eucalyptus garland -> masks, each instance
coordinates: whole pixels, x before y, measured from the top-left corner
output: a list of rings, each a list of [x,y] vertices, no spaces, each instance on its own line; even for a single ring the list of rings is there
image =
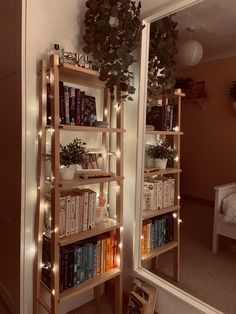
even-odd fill
[[[100,70],[100,80],[106,81],[106,87],[111,91],[111,98],[114,99],[115,86],[121,93],[122,91],[123,99],[134,100],[131,96],[135,93],[135,89],[133,85],[134,74],[129,70],[130,65],[136,61],[133,56],[132,53],[138,46],[140,40],[142,28],[140,17],[141,2],[136,5],[136,1],[126,0],[90,0],[86,2],[87,10],[84,21],[86,29],[86,33],[83,38],[86,44],[83,50],[86,54],[91,54],[94,59],[98,62]]]
[[[149,63],[148,66],[149,71],[148,76],[148,96],[150,97],[155,96],[160,93],[172,93],[174,89],[176,77],[176,60],[177,48],[176,43],[178,36],[178,31],[176,30],[177,22],[172,20],[173,14],[157,21],[151,24],[150,31]]]

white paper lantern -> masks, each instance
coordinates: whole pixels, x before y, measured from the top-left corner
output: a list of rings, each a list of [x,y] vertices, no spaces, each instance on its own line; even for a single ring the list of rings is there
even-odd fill
[[[179,62],[185,65],[189,66],[193,66],[200,62],[201,58],[202,60],[203,52],[203,48],[201,44],[198,41],[194,40],[188,40],[179,47],[178,52],[178,58]]]

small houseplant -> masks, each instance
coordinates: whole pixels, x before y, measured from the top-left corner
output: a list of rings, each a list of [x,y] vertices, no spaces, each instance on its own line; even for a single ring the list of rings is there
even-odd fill
[[[166,168],[167,160],[174,160],[177,154],[175,149],[168,145],[168,143],[164,141],[158,141],[157,143],[149,145],[146,148],[146,153],[149,158],[155,160],[155,167],[159,168],[160,169],[164,169]]]
[[[236,110],[236,81],[232,81],[231,85],[229,89],[230,100],[231,98],[233,102],[233,109]]]
[[[60,145],[60,156],[61,174],[61,178],[65,180],[72,179],[73,179],[75,171],[75,167],[77,164],[80,165],[84,166],[86,163],[86,156],[87,152],[86,147],[86,143],[81,140],[82,139],[75,138],[72,142],[64,146]]]

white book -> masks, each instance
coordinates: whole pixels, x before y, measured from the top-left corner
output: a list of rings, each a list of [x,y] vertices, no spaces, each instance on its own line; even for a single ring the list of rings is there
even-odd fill
[[[93,229],[95,227],[96,215],[96,207],[97,193],[95,192],[93,192],[93,199],[92,214],[91,225]]]
[[[170,178],[168,179],[169,185],[169,206],[173,206],[175,203],[175,180],[174,178]]]
[[[156,195],[156,184],[155,182],[145,181],[144,184],[144,189],[148,189],[149,193],[149,199],[147,199],[147,209],[150,210],[155,210],[157,209],[156,202],[157,204]]]
[[[80,210],[80,195],[76,193],[75,194],[75,200],[76,198],[75,207],[75,233],[78,233],[79,231],[79,220],[80,216],[79,218],[80,213],[79,208]]]
[[[144,183],[143,192],[143,210],[147,210],[148,209],[148,205],[150,200],[150,192],[147,185]]]
[[[70,227],[70,235],[75,234],[76,217],[76,197],[75,195],[71,195],[71,212]]]
[[[71,233],[70,227],[71,223],[70,225],[71,215],[71,197],[70,195],[66,195],[66,236],[69,236]]]
[[[156,186],[157,202],[157,209],[161,209],[163,206],[163,184],[162,180],[156,180]]]
[[[81,189],[80,191],[83,195],[83,231],[89,230],[88,229],[88,213],[89,193],[85,190]]]
[[[60,199],[60,206],[59,223],[59,237],[62,237],[66,235],[66,198],[65,196],[61,196]]]
[[[163,178],[163,207],[165,207],[169,206],[169,202],[170,204],[169,200],[170,196],[169,198],[169,185],[168,178]]]

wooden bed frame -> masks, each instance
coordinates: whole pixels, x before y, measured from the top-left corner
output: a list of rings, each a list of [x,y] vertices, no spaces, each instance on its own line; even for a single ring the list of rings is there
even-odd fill
[[[223,218],[224,216],[222,213],[222,200],[227,196],[233,193],[236,193],[236,182],[232,183],[220,186],[214,188],[215,190],[215,200],[214,219],[213,240],[213,244],[212,249],[214,253],[217,253],[219,245],[219,236],[223,236],[228,237],[232,239],[236,239],[236,225],[223,222]]]

